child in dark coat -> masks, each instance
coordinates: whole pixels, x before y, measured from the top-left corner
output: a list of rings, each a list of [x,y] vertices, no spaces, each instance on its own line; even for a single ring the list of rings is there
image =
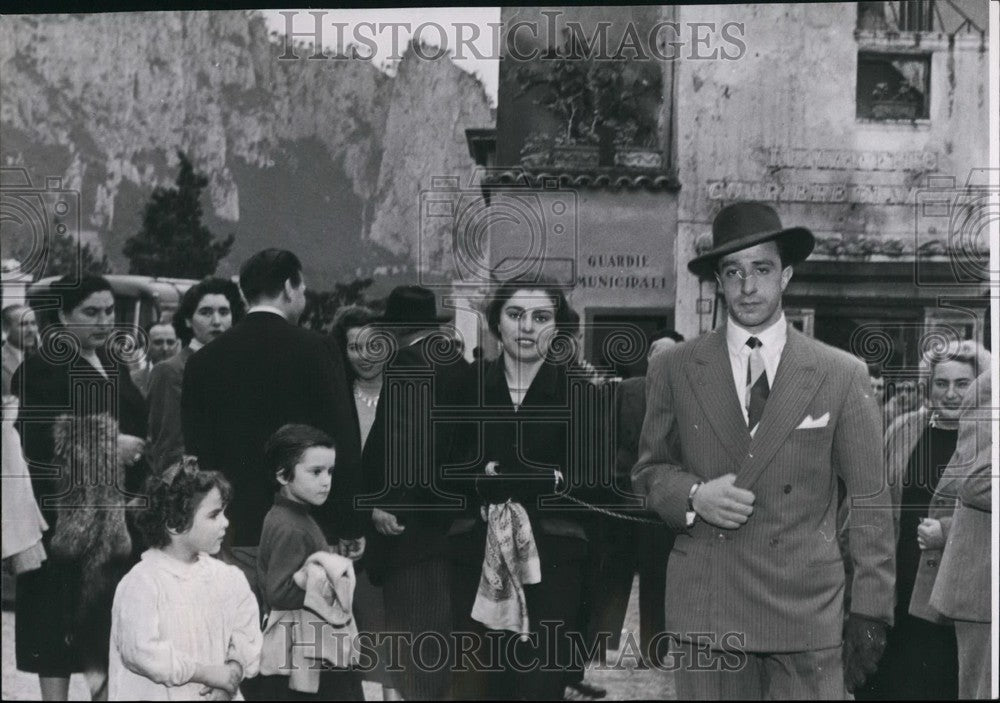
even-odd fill
[[[261,590],[263,611],[268,612],[301,610],[305,607],[306,592],[293,577],[316,552],[332,552],[320,527],[310,513],[311,509],[325,503],[330,494],[336,454],[333,440],[322,431],[307,425],[288,424],[276,431],[265,447],[266,464],[281,486],[264,521],[257,564],[258,583]],[[318,692],[308,693],[292,689],[289,675],[276,674],[261,677],[259,694],[275,700],[364,700],[360,674],[351,667],[336,668],[326,662],[317,661],[314,666],[321,667]],[[267,635],[265,635],[265,657],[267,650]],[[262,672],[268,670],[262,660]]]

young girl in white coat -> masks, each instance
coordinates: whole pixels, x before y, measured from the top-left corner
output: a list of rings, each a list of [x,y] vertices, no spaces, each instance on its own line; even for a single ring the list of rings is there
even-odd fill
[[[238,687],[243,679],[257,674],[262,643],[258,604],[242,571],[210,556],[219,551],[228,523],[224,512],[232,491],[227,481],[217,472],[200,471],[194,458],[187,457],[148,483],[149,507],[137,520],[150,548],[142,554],[142,559],[119,583],[113,605],[109,676],[110,700],[240,700]]]

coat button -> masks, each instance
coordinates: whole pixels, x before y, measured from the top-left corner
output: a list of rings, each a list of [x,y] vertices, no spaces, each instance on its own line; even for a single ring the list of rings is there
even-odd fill
[[[775,547],[779,545],[779,541],[777,538],[774,538],[770,539],[769,543],[771,547]]]
[[[937,567],[938,563],[936,559],[931,559],[927,561],[927,565],[932,568]]]
[[[726,540],[726,536],[725,534],[720,532],[718,535],[718,540],[720,541],[724,541]]]
[[[792,491],[792,487],[790,484],[786,484],[783,488],[783,493],[788,494]]]

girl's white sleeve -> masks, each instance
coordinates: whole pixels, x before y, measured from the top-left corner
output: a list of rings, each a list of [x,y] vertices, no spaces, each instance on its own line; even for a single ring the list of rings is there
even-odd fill
[[[232,619],[233,624],[232,633],[227,652],[227,659],[239,662],[243,667],[244,679],[258,675],[263,639],[260,624],[260,610],[256,599],[245,576],[237,567],[229,566],[231,588],[233,603]]]
[[[125,667],[134,673],[163,685],[178,686],[188,683],[195,674],[196,662],[176,649],[161,633],[161,615],[157,608],[157,583],[147,576],[137,574],[133,571],[122,580],[116,592],[113,608],[113,633]],[[176,613],[167,615],[176,618]]]

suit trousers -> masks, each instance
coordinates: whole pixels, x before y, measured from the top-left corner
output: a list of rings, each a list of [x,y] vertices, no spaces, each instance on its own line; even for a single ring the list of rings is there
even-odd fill
[[[444,557],[435,557],[410,565],[394,566],[386,570],[382,585],[387,633],[402,633],[398,637],[398,662],[390,662],[390,668],[399,691],[405,700],[440,700],[448,694],[451,677],[451,608],[448,560]]]
[[[991,655],[991,624],[987,622],[974,622],[958,620],[955,624],[959,661],[959,687],[958,694],[960,699],[989,699],[991,695],[991,669],[993,662]]]
[[[846,693],[843,678],[842,647],[791,653],[748,653],[716,650],[686,642],[671,641],[667,668],[674,671],[676,696],[680,700],[786,700],[845,699]]]
[[[360,633],[367,633],[361,639],[362,650],[372,665],[363,671],[364,679],[379,684],[385,688],[396,688],[392,672],[388,670],[391,656],[392,640],[385,638],[386,624],[383,588],[372,584],[369,570],[361,569],[356,571],[356,584],[353,603],[353,612]]]
[[[588,611],[587,630],[589,638],[597,638],[599,634],[609,633],[608,649],[618,649],[627,644],[620,641],[635,574],[639,574],[639,613],[640,617],[639,640],[643,657],[647,662],[662,661],[667,653],[665,639],[653,640],[657,635],[665,630],[666,572],[669,554],[675,537],[664,525],[638,524],[609,520],[600,534],[595,534],[592,540],[592,551],[598,556],[589,563],[586,582],[589,588],[586,594]],[[650,651],[655,641],[658,652]],[[600,656],[603,661],[607,652],[601,651]]]

